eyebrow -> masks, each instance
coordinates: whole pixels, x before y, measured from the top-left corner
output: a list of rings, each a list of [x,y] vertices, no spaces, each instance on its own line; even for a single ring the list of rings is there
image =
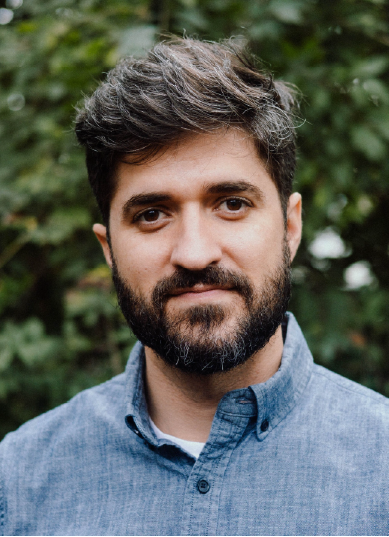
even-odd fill
[[[149,192],[151,193],[139,194],[135,195],[128,199],[125,203],[122,208],[122,219],[126,219],[129,215],[130,211],[135,207],[138,207],[148,205],[153,205],[159,203],[168,201],[172,199],[170,195],[157,192]]]
[[[262,200],[264,197],[264,193],[259,187],[247,181],[242,180],[238,181],[226,181],[204,186],[204,192],[207,194],[224,194],[241,193],[246,192],[256,196]],[[151,192],[149,193],[137,194],[128,199],[124,204],[122,210],[122,218],[123,220],[127,219],[131,211],[134,207],[138,207],[157,204],[162,202],[171,201],[173,197],[171,195],[159,192]]]
[[[241,193],[246,192],[256,196],[259,198],[263,199],[265,196],[262,190],[257,186],[247,181],[242,180],[238,181],[227,181],[214,184],[205,187],[206,193],[214,194],[233,193]]]

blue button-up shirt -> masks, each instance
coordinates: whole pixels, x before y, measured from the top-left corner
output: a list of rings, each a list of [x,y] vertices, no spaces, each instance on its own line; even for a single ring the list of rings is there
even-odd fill
[[[221,400],[214,418],[209,438],[197,461],[170,441],[157,439],[150,427],[143,385],[144,349],[138,343],[131,354],[125,373],[98,387],[82,392],[66,404],[31,421],[6,437],[1,445],[0,504],[0,522],[3,535],[318,535],[389,535],[389,406],[384,397],[315,365],[303,336],[293,316],[289,315],[287,334],[280,370],[266,382],[228,393]]]

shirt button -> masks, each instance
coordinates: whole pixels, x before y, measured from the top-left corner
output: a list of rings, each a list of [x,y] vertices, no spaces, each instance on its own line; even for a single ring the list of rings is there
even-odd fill
[[[269,423],[267,419],[266,419],[262,421],[260,428],[262,432],[263,432],[267,431],[269,427]]]
[[[199,491],[201,494],[205,494],[209,491],[210,487],[209,483],[204,479],[200,479],[197,484],[197,487]]]

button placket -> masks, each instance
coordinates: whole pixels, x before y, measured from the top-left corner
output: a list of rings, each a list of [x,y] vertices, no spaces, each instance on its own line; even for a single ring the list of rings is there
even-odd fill
[[[190,535],[216,535],[219,516],[218,508],[220,495],[223,485],[224,475],[233,450],[245,431],[250,418],[247,417],[217,414],[212,425],[212,430],[205,448],[196,462],[188,479],[183,506],[183,513],[181,534]]]

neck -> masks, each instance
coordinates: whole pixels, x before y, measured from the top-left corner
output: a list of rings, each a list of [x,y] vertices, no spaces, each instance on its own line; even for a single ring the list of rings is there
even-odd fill
[[[209,375],[201,375],[190,373],[186,373],[168,365],[150,348],[145,347],[146,363],[145,383],[149,415],[160,430],[175,437],[191,441],[206,442],[211,428],[213,418],[220,400],[227,392],[264,382],[274,375],[280,366],[283,348],[282,330],[280,326],[274,335],[266,346],[255,354],[245,363],[233,370]]]

